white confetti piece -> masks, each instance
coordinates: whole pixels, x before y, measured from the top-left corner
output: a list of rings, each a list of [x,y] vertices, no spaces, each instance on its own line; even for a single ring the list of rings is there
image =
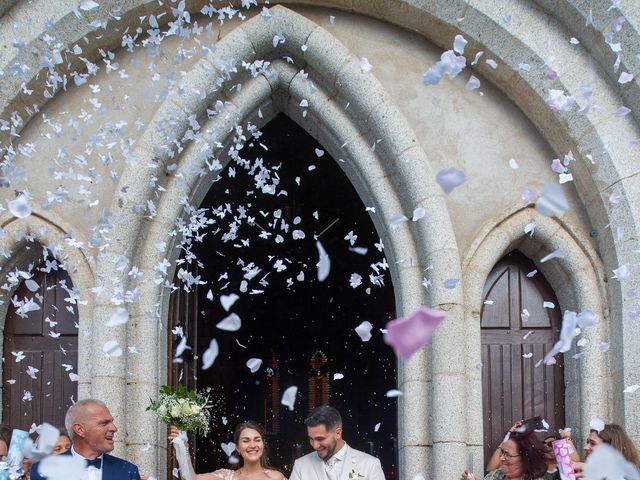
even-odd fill
[[[530,315],[529,311],[525,308],[526,309],[523,309],[520,316],[521,316],[521,321],[524,323],[528,322]]]
[[[363,342],[368,342],[372,337],[371,331],[373,327],[369,321],[364,321],[354,329]]]
[[[457,53],[461,55],[465,54],[464,53],[464,50],[468,42],[467,41],[463,36],[459,34],[455,36],[453,44],[453,50]]]
[[[597,322],[597,318],[593,311],[589,310],[584,310],[577,315],[577,323],[580,328],[591,328],[596,326]]]
[[[551,89],[547,97],[546,101],[551,110],[555,112],[569,112],[575,103],[575,99],[571,96],[565,94],[565,92],[561,90]]]
[[[445,280],[444,285],[445,288],[448,289],[453,289],[459,284],[460,280],[461,279],[454,278],[453,279],[449,279]]]
[[[537,269],[535,269],[530,272],[529,271],[526,275],[527,278],[531,278],[537,274],[538,273]]]
[[[361,68],[363,72],[367,73],[371,71],[373,67],[369,62],[367,58],[366,57],[362,57],[360,60],[360,68]]]
[[[246,365],[252,373],[256,373],[260,368],[262,364],[262,360],[258,358],[250,358],[246,363]]]
[[[86,460],[82,458],[71,455],[48,455],[40,461],[38,468],[38,472],[49,480],[61,480],[78,479],[82,478],[85,470]]]
[[[405,215],[399,213],[397,214],[393,214],[389,219],[389,227],[393,230],[394,230],[401,224],[409,220],[408,219]]]
[[[298,387],[294,386],[289,386],[285,391],[283,395],[281,400],[281,404],[289,408],[290,411],[293,411],[294,409]]]
[[[381,425],[381,424],[379,421],[374,427],[374,432],[378,432]]]
[[[610,347],[609,343],[605,342],[600,342],[599,346],[599,350],[603,353],[604,353],[608,352]]]
[[[509,164],[510,168],[514,169],[514,170],[519,168],[519,166],[516,160],[512,158],[509,160]]]
[[[399,390],[395,389],[391,389],[385,393],[385,396],[389,398],[395,398],[403,395],[403,392]]]
[[[183,336],[180,341],[176,347],[175,358],[179,358],[185,350],[190,348],[187,344],[187,337]]]
[[[349,281],[350,285],[352,288],[356,288],[362,284],[362,276],[356,273],[352,273]]]
[[[109,319],[106,324],[107,327],[112,327],[124,324],[128,322],[129,318],[129,313],[126,308],[121,307],[117,307],[111,315]]]
[[[229,457],[235,452],[236,448],[236,447],[235,443],[231,442],[227,443],[221,443],[221,448],[225,454]]]
[[[532,222],[526,225],[525,224],[524,231],[525,235],[528,234],[532,237],[534,233],[536,225],[536,222]]]
[[[543,308],[555,309],[555,304],[552,302],[544,301],[543,304]]]
[[[613,270],[614,275],[612,278],[617,280],[620,281],[627,280],[630,276],[630,270],[628,264],[624,264],[620,266],[619,267],[619,268]]]
[[[330,260],[328,255],[319,240],[315,242],[318,252],[319,259],[317,265],[317,277],[320,282],[324,281],[328,276],[330,272]]]
[[[240,317],[236,313],[232,313],[216,324],[216,327],[221,330],[228,331],[232,331],[230,332],[236,331],[240,329],[242,324]]]
[[[325,151],[321,149],[315,148],[315,154],[318,158],[322,157],[325,153]]]
[[[618,83],[623,84],[625,84],[631,82],[633,79],[635,77],[627,72],[622,72],[618,80]]]
[[[29,205],[28,199],[26,195],[20,194],[17,198],[13,200],[8,202],[8,208],[11,213],[18,218],[25,218],[31,215],[32,211]]]
[[[27,357],[25,356],[23,351],[20,351],[16,352],[11,352],[16,358],[15,357],[15,362],[18,363],[22,361],[22,360]]]
[[[493,69],[497,69],[498,65],[496,61],[492,59],[488,59],[485,61],[487,65]]]
[[[36,292],[40,289],[40,287],[38,283],[31,279],[26,279],[24,282],[25,286],[29,289],[28,290],[35,293]]]
[[[124,350],[119,346],[118,342],[114,340],[111,340],[106,342],[103,346],[102,351],[109,357],[118,357],[122,355]]]
[[[417,221],[425,217],[426,213],[425,209],[421,207],[418,207],[414,209],[414,210],[412,218],[412,221]]]
[[[533,353],[529,352],[530,353],[526,353],[522,355],[523,358],[528,359],[532,357],[533,355]]]
[[[464,172],[455,168],[451,167],[451,168],[440,170],[436,176],[436,182],[439,184],[446,194],[450,193],[456,188],[464,183],[466,179]]]
[[[471,91],[480,88],[480,80],[476,77],[473,75],[471,75],[468,81],[465,86],[465,90]]]
[[[560,249],[558,249],[539,259],[540,263],[545,263],[550,260],[557,258],[563,259],[565,256],[564,252]]]
[[[233,305],[240,297],[236,294],[233,293],[229,295],[222,295],[220,298],[220,302],[225,311],[229,311],[229,310]]]
[[[90,11],[94,9],[99,7],[98,3],[92,0],[81,0],[80,5],[80,9],[84,11]]]
[[[596,430],[599,434],[605,427],[605,421],[600,418],[596,416],[592,418],[589,425],[591,430]]]
[[[210,341],[209,346],[202,356],[202,369],[206,370],[212,366],[219,353],[219,349],[218,344],[215,338]]]
[[[334,373],[333,378],[333,380],[340,380],[344,378],[344,375],[341,373]]]
[[[68,374],[70,381],[74,382],[78,382],[79,380],[79,375],[78,375],[75,373],[71,372]]]
[[[636,384],[624,388],[623,393],[634,393],[640,389],[640,385]]]

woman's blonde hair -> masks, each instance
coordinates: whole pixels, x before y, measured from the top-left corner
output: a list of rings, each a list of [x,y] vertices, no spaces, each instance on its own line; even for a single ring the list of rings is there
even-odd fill
[[[622,454],[629,462],[633,463],[636,467],[640,468],[640,456],[637,448],[621,426],[612,422],[611,424],[605,424],[605,428],[601,431],[597,432],[599,437],[606,443],[610,445],[622,453]]]

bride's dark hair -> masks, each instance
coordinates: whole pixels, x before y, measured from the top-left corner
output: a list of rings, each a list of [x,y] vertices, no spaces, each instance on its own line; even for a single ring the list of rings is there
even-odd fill
[[[266,440],[266,430],[258,423],[250,420],[241,423],[236,426],[234,432],[234,442],[237,446],[239,443],[241,433],[243,430],[248,428],[257,431],[262,439],[263,445],[263,453],[260,459],[260,464],[263,469],[273,469],[270,464],[268,458],[268,446]],[[233,467],[234,471],[244,466],[244,461],[242,455],[238,455],[238,462]]]

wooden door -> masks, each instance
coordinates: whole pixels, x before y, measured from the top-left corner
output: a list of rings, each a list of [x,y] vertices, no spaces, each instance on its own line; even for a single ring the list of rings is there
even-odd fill
[[[513,251],[497,263],[489,275],[485,284],[481,317],[484,429],[484,453],[486,462],[501,442],[507,430],[517,420],[540,416],[548,422],[550,432],[564,427],[564,391],[562,355],[557,356],[557,365],[545,366],[541,361],[557,340],[561,323],[561,314],[555,294],[540,272],[534,273],[536,266],[520,252]],[[553,303],[553,308],[544,307],[545,302]]]
[[[39,271],[31,278],[38,284],[38,290],[32,292],[22,281],[12,298],[20,302],[30,298],[41,308],[26,313],[26,318],[21,317],[14,302],[9,306],[5,324],[3,344],[4,363],[2,384],[3,422],[13,427],[28,430],[33,423],[47,422],[59,428],[64,426],[64,417],[67,409],[77,398],[77,382],[74,377],[77,372],[78,319],[77,306],[65,300],[73,288],[71,280],[66,272],[61,270],[53,270],[48,273]]]

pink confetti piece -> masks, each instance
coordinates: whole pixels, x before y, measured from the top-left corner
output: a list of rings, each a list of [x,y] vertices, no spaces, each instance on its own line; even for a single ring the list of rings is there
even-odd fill
[[[438,326],[446,317],[446,312],[439,310],[433,310],[424,306],[419,308],[408,316],[393,320],[386,324],[387,331],[384,335],[384,339],[386,343],[392,346],[397,356],[403,359],[407,359],[414,353],[425,345],[431,337]]]

